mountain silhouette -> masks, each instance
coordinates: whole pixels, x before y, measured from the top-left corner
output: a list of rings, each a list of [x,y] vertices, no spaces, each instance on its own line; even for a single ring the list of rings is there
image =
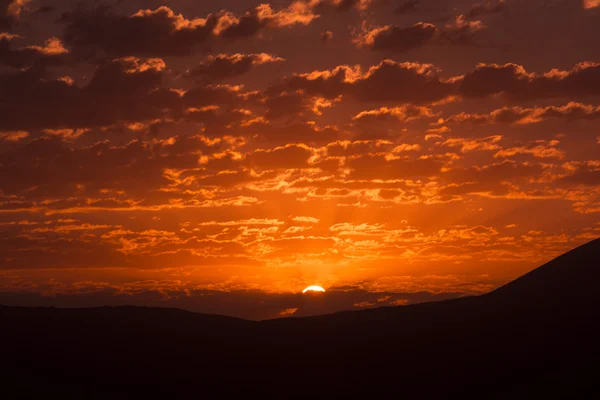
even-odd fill
[[[75,309],[0,307],[2,384],[1,389],[10,398],[34,398],[52,396],[63,399],[212,398],[254,397],[275,398],[407,398],[466,399],[593,398],[598,396],[600,350],[598,321],[599,309],[600,240],[594,240],[485,295],[402,307],[388,307],[303,318],[289,318],[256,322],[226,317],[198,314],[175,309],[130,307]]]
[[[592,300],[598,297],[598,282],[600,282],[600,239],[597,239],[564,254],[542,266],[484,296],[491,298],[495,301],[509,301],[530,302],[551,304],[555,301],[575,301]]]

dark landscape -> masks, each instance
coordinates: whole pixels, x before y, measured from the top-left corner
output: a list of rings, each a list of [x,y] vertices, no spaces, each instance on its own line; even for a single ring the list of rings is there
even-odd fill
[[[598,321],[600,301],[597,284],[600,274],[600,240],[595,240],[550,262],[514,281],[486,295],[401,307],[390,307],[305,318],[290,318],[256,322],[171,309],[129,307],[74,309],[0,307],[3,378],[2,392],[11,394],[5,398],[103,398],[118,399],[141,398],[259,398],[404,398],[464,398],[517,399],[540,398],[594,398],[598,391],[600,350]]]

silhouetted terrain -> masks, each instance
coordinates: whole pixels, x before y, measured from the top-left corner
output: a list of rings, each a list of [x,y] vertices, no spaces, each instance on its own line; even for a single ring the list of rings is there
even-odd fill
[[[258,394],[268,398],[314,397],[319,398],[475,398],[479,399],[576,398],[598,398],[600,379],[600,310],[600,240],[596,240],[566,254],[487,295],[404,307],[374,309],[307,318],[294,318],[254,322],[225,317],[196,314],[175,309],[136,308],[132,307],[71,309],[0,307],[1,362],[4,398],[46,397],[91,399],[166,398],[228,398],[235,394],[248,397]]]

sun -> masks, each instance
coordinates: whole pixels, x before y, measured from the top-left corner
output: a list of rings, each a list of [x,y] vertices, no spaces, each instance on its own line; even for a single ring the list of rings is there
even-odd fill
[[[320,286],[318,286],[312,285],[314,286],[309,286],[305,288],[302,292],[302,293],[313,292],[325,292],[325,289]]]

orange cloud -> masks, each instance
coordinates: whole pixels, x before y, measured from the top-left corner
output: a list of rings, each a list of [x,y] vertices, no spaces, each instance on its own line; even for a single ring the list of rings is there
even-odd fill
[[[502,140],[502,136],[498,135],[480,139],[451,138],[441,143],[442,146],[453,147],[460,147],[461,152],[482,151],[486,151],[497,150],[501,148],[498,143]]]
[[[563,106],[554,106],[527,108],[519,107],[504,108],[493,111],[488,114],[473,114],[463,113],[452,116],[446,119],[442,119],[440,123],[463,123],[486,124],[498,123],[527,124],[538,123],[548,119],[563,119],[568,121],[581,120],[591,120],[600,118],[600,107],[596,107],[576,102],[571,102]]]

